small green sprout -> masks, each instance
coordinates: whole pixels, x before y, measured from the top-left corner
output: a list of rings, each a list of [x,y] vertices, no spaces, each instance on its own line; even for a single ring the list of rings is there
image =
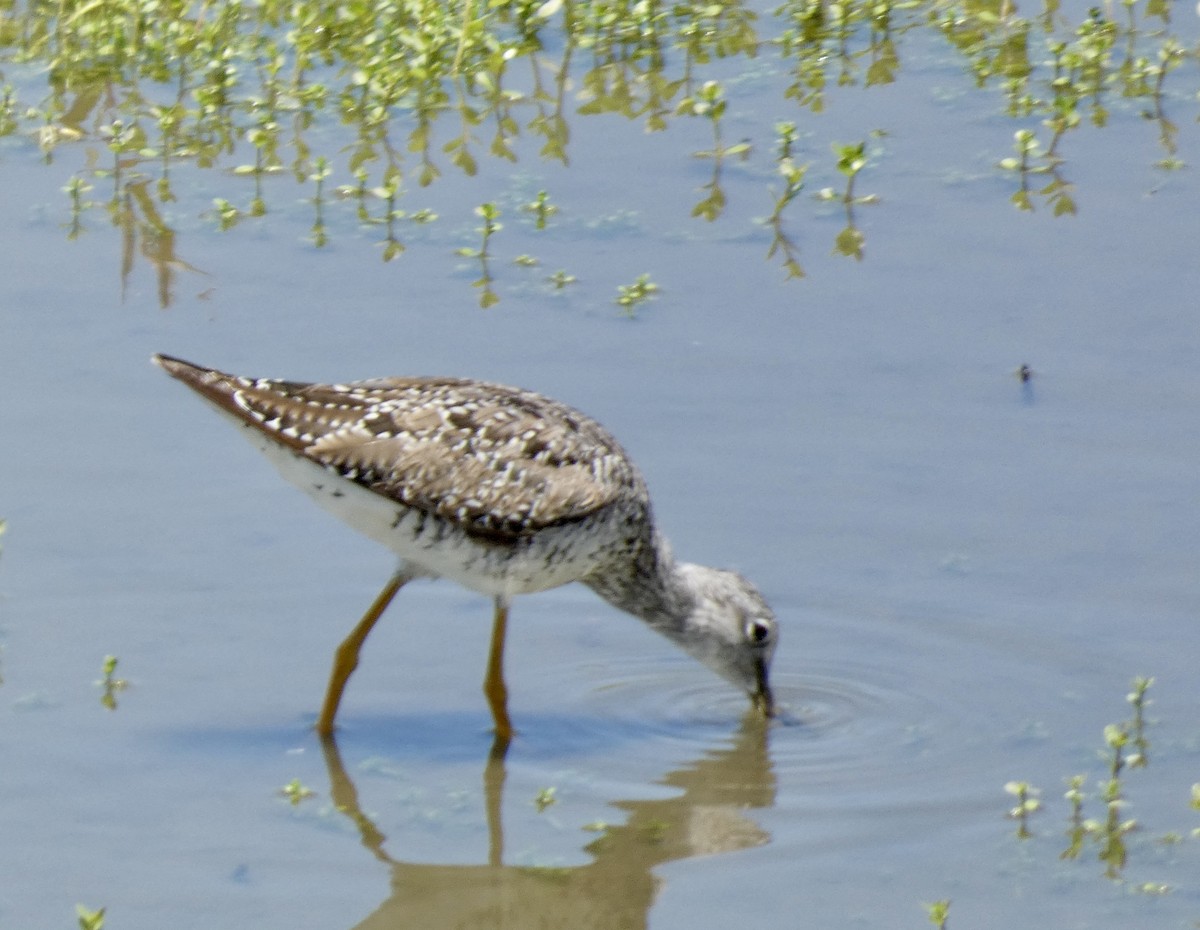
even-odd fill
[[[1061,859],[1076,859],[1082,850],[1084,840],[1089,833],[1083,814],[1083,801],[1087,798],[1081,789],[1085,781],[1085,775],[1074,775],[1068,781],[1068,789],[1064,796],[1072,805],[1070,824],[1068,831],[1069,845],[1060,855]]]
[[[694,153],[695,157],[713,160],[713,172],[711,180],[700,188],[708,193],[693,207],[692,217],[702,217],[711,222],[721,216],[726,204],[726,196],[721,185],[721,170],[725,158],[736,154],[745,159],[749,155],[751,147],[747,141],[728,146],[722,145],[721,120],[727,105],[722,87],[719,82],[711,80],[704,83],[693,96],[683,98],[677,107],[677,113],[699,116],[709,119],[712,125],[713,139],[712,149]]]
[[[1036,159],[1041,158],[1045,153],[1037,139],[1036,133],[1028,129],[1021,129],[1014,132],[1015,147],[1019,157],[1009,157],[1002,159],[999,163],[999,167],[1005,170],[1017,172],[1024,174],[1034,172],[1044,172],[1049,169],[1045,167],[1035,167],[1030,163]]]
[[[549,219],[558,212],[558,207],[549,202],[548,193],[544,190],[540,190],[534,200],[524,205],[522,209],[526,212],[533,213],[535,220],[535,229],[544,230]]]
[[[1128,729],[1124,724],[1107,724],[1103,732],[1105,742],[1111,751],[1110,762],[1110,778],[1114,781],[1118,779],[1126,763],[1124,751],[1129,742],[1130,737]]]
[[[785,185],[783,191],[776,196],[772,212],[765,222],[772,229],[773,239],[767,257],[772,258],[778,253],[782,255],[788,278],[801,278],[806,276],[797,258],[798,249],[783,229],[782,216],[784,210],[802,191],[808,166],[795,163],[793,152],[798,136],[796,124],[792,122],[779,122],[775,127],[779,146],[777,170]]]
[[[535,797],[534,804],[540,814],[541,813],[557,802],[556,793],[556,788],[552,787],[545,787],[540,790]]]
[[[485,310],[498,302],[500,298],[492,286],[494,280],[489,267],[489,243],[492,236],[503,228],[499,220],[501,212],[493,202],[486,202],[475,208],[474,213],[483,220],[483,224],[475,230],[481,234],[482,239],[480,248],[462,247],[456,250],[456,254],[466,258],[474,258],[480,260],[481,274],[479,278],[472,282],[472,286],[481,289],[480,307]]]
[[[551,284],[556,290],[562,291],[568,286],[577,283],[577,277],[565,271],[560,269],[546,278],[547,282]]]
[[[837,157],[836,169],[846,177],[846,187],[840,195],[831,187],[824,188],[815,195],[820,201],[837,201],[843,204],[846,215],[846,225],[835,238],[835,253],[861,260],[864,253],[865,235],[856,225],[853,211],[855,206],[876,204],[880,201],[877,195],[857,195],[854,190],[857,177],[867,163],[866,141],[855,143],[833,143],[832,148]]]
[[[324,189],[325,180],[332,174],[332,169],[326,156],[317,156],[314,161],[314,168],[307,178],[314,182],[315,188],[312,200],[314,207],[314,220],[310,235],[310,240],[316,247],[321,248],[327,245],[329,240],[324,215],[325,196]]]
[[[213,200],[221,231],[227,231],[237,224],[242,217],[242,213],[237,207],[227,200],[222,198],[216,198]]]
[[[103,706],[112,711],[117,710],[117,694],[128,687],[127,680],[115,677],[115,672],[119,661],[117,657],[112,655],[107,655],[103,662],[102,669],[104,678],[96,683],[102,690],[100,701]]]
[[[279,789],[278,794],[287,799],[292,806],[298,806],[302,801],[315,796],[315,792],[302,784],[299,779],[294,779]]]
[[[659,286],[651,282],[649,274],[641,274],[632,285],[618,285],[618,296],[615,302],[623,308],[627,316],[631,318],[635,316],[638,305],[654,297],[660,290]]]
[[[1134,717],[1130,724],[1132,742],[1137,751],[1129,756],[1128,763],[1131,768],[1141,768],[1147,766],[1149,744],[1145,736],[1145,709],[1151,702],[1145,695],[1154,682],[1153,677],[1139,677],[1133,680],[1133,689],[1125,698],[1134,707]]]
[[[837,171],[847,178],[846,188],[840,199],[846,205],[874,204],[879,202],[878,195],[855,195],[854,188],[857,177],[867,164],[866,140],[855,143],[834,143],[832,147],[837,158],[836,165]],[[829,199],[828,188],[821,192],[822,199]]]
[[[1103,824],[1089,820],[1085,824],[1100,845],[1099,860],[1106,864],[1106,876],[1111,879],[1119,879],[1127,861],[1128,852],[1124,837],[1138,827],[1136,819],[1122,819],[1121,815],[1128,804],[1121,794],[1121,783],[1115,776],[1104,785],[1103,795],[1107,808],[1107,815]]]
[[[87,194],[93,190],[93,186],[78,176],[73,176],[61,190],[69,196],[71,203],[71,222],[67,225],[68,233],[68,238],[74,240],[84,231],[82,216],[85,211],[94,205],[93,201],[87,199]]]
[[[104,926],[104,920],[106,908],[102,907],[95,911],[93,911],[81,904],[76,904],[76,911],[80,930],[101,930]]]
[[[948,914],[951,902],[949,899],[944,899],[929,903],[924,904],[928,917],[930,923],[940,930],[944,930],[947,926]]]
[[[317,156],[314,162],[313,170],[309,176],[309,179],[316,183],[316,198],[319,199],[323,196],[323,189],[324,181],[332,174],[332,169],[326,156]]]
[[[1010,781],[1005,786],[1005,791],[1017,798],[1017,805],[1009,810],[1008,817],[1018,821],[1017,837],[1023,840],[1029,838],[1033,835],[1029,828],[1029,816],[1040,809],[1041,803],[1037,796],[1040,792],[1028,783],[1021,781]]]
[[[1020,188],[1011,196],[1011,201],[1018,209],[1028,212],[1034,209],[1033,197],[1030,187],[1031,178],[1038,175],[1050,175],[1049,183],[1035,192],[1050,203],[1056,216],[1074,214],[1077,210],[1071,194],[1072,186],[1060,177],[1058,170],[1062,160],[1056,155],[1054,149],[1061,135],[1061,131],[1055,134],[1054,139],[1049,147],[1042,146],[1034,130],[1020,129],[1014,133],[1015,147],[1018,156],[1004,158],[997,165],[1002,169],[1017,174],[1020,180]]]
[[[865,166],[867,162],[865,155],[865,140],[860,142],[847,144],[841,143],[833,143],[833,149],[837,157],[836,167],[838,171],[848,178],[850,182],[847,189],[846,200],[851,199],[850,187],[858,174]]]

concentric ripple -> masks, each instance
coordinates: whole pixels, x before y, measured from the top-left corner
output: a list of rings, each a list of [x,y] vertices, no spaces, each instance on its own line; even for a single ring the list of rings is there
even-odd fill
[[[842,616],[830,613],[805,616],[776,658],[771,681],[780,713],[767,730],[768,776],[777,789],[777,801],[837,831],[863,834],[888,819],[946,817],[957,810],[1003,811],[1003,783],[1014,776],[1014,748],[1027,741],[1042,712],[1070,689],[1060,643],[1011,637],[993,618],[939,615],[933,611],[927,616]],[[662,650],[598,660],[583,651],[579,663],[559,665],[541,686],[570,692],[578,717],[554,738],[565,751],[609,753],[642,771],[656,763],[664,774],[740,744],[746,732],[747,698],[682,655]]]

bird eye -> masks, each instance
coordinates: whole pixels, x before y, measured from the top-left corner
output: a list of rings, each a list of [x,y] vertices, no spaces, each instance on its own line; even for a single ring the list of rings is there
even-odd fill
[[[757,645],[761,645],[767,643],[772,637],[774,633],[774,626],[770,621],[759,618],[748,620],[745,626],[745,636],[750,643]]]

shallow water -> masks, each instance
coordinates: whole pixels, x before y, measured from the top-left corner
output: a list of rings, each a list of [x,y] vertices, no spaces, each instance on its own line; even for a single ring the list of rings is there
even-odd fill
[[[838,218],[803,227],[806,280],[784,284],[760,237],[691,221],[676,147],[602,120],[576,127],[575,217],[633,215],[634,226],[607,237],[572,226],[548,240],[513,222],[505,249],[535,251],[586,280],[558,298],[504,269],[502,303],[485,313],[449,254],[460,238],[433,232],[393,266],[345,236],[327,251],[307,247],[304,209],[236,238],[184,221],[187,261],[165,311],[152,272],[139,264],[122,291],[116,233],[99,225],[71,243],[60,228],[62,172],[10,146],[0,236],[11,258],[1,285],[0,515],[9,523],[0,558],[0,812],[0,928],[70,925],[74,903],[108,907],[109,927],[658,926],[926,926],[923,902],[952,898],[951,926],[1185,927],[1200,917],[1196,813],[1188,805],[1200,758],[1200,580],[1200,450],[1195,172],[1129,177],[1127,126],[1096,134],[1073,174],[1085,208],[1072,220],[1013,212],[989,185],[950,184],[949,169],[986,173],[1009,127],[935,93],[948,76],[936,61],[906,85],[904,120],[865,182],[885,203],[860,211],[869,253],[861,264],[828,254]],[[396,373],[452,373],[518,383],[570,401],[607,423],[641,464],[681,557],[738,568],[760,584],[784,625],[773,681],[784,713],[765,730],[744,715],[744,699],[665,642],[576,586],[516,601],[506,667],[518,737],[503,760],[493,758],[482,680],[490,605],[447,584],[406,587],[370,641],[343,706],[336,754],[310,733],[332,650],[389,574],[390,557],[311,507],[227,426],[147,362],[156,350],[250,374],[340,380]],[[1106,880],[1093,846],[1076,862],[1060,861],[1068,824],[1064,777],[1087,774],[1088,816],[1102,817],[1103,726],[1131,717],[1125,696],[1134,675],[1153,675],[1149,767],[1126,772],[1127,815],[1138,819],[1123,883]],[[575,181],[535,162],[428,193],[470,230],[469,207],[493,189]],[[829,114],[833,137],[878,126],[901,99],[887,90]],[[1043,789],[1032,840],[1018,842],[1003,785],[1019,778]],[[614,288],[648,270],[664,292],[631,323],[609,303]],[[108,653],[131,684],[106,711],[94,682]],[[616,158],[640,168],[596,183],[596,164]],[[293,807],[277,791],[295,778],[316,794]],[[760,210],[732,171],[733,210]],[[1196,126],[1180,121],[1181,145],[1195,150]],[[1173,886],[1162,897],[1137,890],[1145,881]]]

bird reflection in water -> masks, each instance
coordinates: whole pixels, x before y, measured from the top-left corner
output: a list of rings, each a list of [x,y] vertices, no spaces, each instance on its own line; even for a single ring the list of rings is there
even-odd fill
[[[753,709],[747,713],[730,744],[664,776],[661,783],[682,792],[668,799],[613,802],[628,815],[624,824],[611,826],[585,848],[593,861],[574,867],[531,867],[505,864],[501,813],[508,741],[497,739],[484,768],[483,779],[489,836],[488,863],[476,865],[443,865],[406,862],[384,848],[387,838],[361,809],[356,786],[346,770],[333,736],[322,740],[335,808],[355,823],[363,846],[390,869],[391,895],[353,930],[398,930],[416,927],[495,928],[503,927],[577,930],[645,927],[661,880],[654,874],[655,866],[700,855],[731,852],[766,844],[771,836],[744,813],[774,804],[776,788],[768,752],[768,721]]]

